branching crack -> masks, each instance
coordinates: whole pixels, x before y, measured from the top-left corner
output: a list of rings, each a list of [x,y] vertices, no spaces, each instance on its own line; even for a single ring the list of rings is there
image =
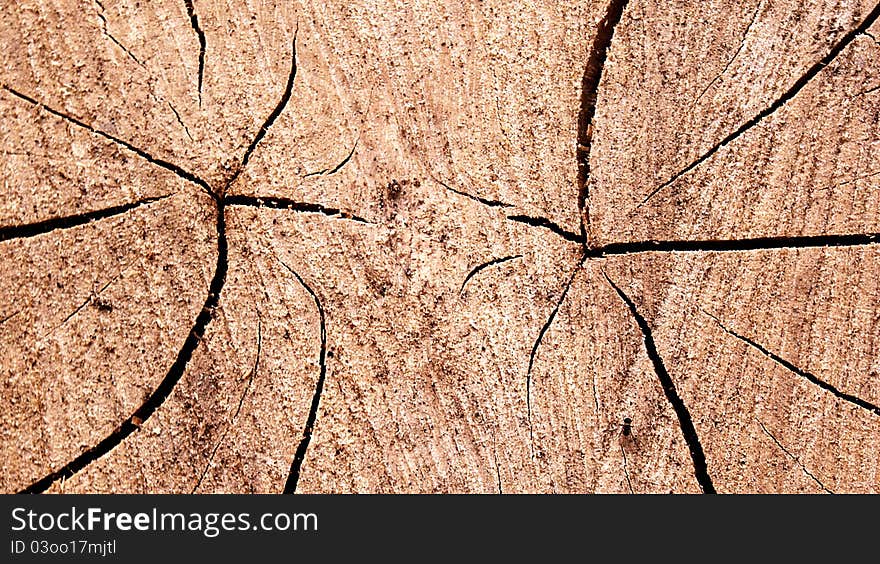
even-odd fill
[[[513,260],[522,258],[524,255],[513,255],[495,259],[489,261],[481,264],[473,268],[466,277],[463,282],[460,289],[460,293],[463,293],[465,287],[472,278],[481,271],[487,268]]]
[[[861,24],[843,36],[822,59],[809,68],[789,89],[767,107],[713,146],[647,195],[639,205],[637,209],[646,204],[651,198],[706,161],[722,148],[729,144],[773,114],[791,100],[826,67],[832,63],[842,51],[848,47],[858,36],[864,34],[877,20],[880,15],[880,3],[878,3]]]
[[[295,453],[283,492],[285,494],[292,494],[296,492],[301,470],[312,435],[316,420],[326,375],[327,338],[325,312],[321,302],[317,295],[301,276],[285,263],[279,261],[298,281],[311,296],[315,303],[319,314],[320,328],[319,376],[317,380],[315,390],[301,440]]]
[[[837,398],[869,411],[875,415],[880,416],[880,407],[872,403],[853,395],[841,391],[834,386],[811,373],[801,369],[790,362],[775,354],[756,342],[730,329],[724,325],[718,317],[701,308],[701,311],[713,319],[725,332],[760,352],[789,371],[802,377],[824,390],[831,393]]]
[[[585,257],[582,257],[568,279],[556,304],[545,323],[540,330],[531,350],[530,354],[526,380],[527,418],[531,445],[534,446],[534,441],[532,420],[531,397],[531,386],[532,372],[537,352],[545,335],[555,319],[570,289],[577,274],[584,264]]]
[[[305,213],[313,213],[322,214],[326,216],[349,220],[361,223],[370,224],[374,224],[365,219],[345,211],[336,208],[326,207],[322,205],[313,203],[299,202],[284,198],[247,196],[243,195],[231,195],[226,197],[225,202],[227,206],[239,206],[265,208],[282,209]]]
[[[807,469],[805,465],[780,442],[767,428],[761,421],[756,418],[759,425],[762,430],[775,444],[779,448],[788,456],[798,464],[804,473],[826,492],[833,495],[835,493],[829,489],[813,474]]]
[[[645,319],[639,312],[635,304],[610,278],[607,273],[603,272],[604,277],[628,308],[642,333],[646,351],[653,365],[667,399],[675,412],[692,460],[697,481],[705,494],[712,494],[716,493],[713,483],[708,471],[705,455],[689,411],[683,400],[679,396],[672,379],[664,365],[655,344],[650,326]]]
[[[245,167],[252,153],[289,101],[296,72],[296,31],[293,39],[291,69],[285,90],[278,104],[257,133],[232,176],[219,191],[215,192],[206,181],[174,164],[155,157],[128,142],[102,131],[79,119],[54,109],[4,84],[0,84],[3,90],[62,119],[122,146],[150,162],[198,185],[210,195],[215,205],[217,217],[217,264],[209,286],[208,296],[174,362],[159,385],[137,410],[106,437],[62,467],[23,489],[20,493],[42,493],[57,481],[63,482],[96,460],[107,454],[138,429],[163,404],[183,375],[209,324],[215,315],[228,271],[228,245],[226,233],[226,205],[282,207],[343,217],[364,222],[365,220],[340,211],[314,204],[299,203],[276,198],[263,199],[244,196],[225,197],[226,190]],[[167,196],[160,197],[70,217],[44,221],[31,225],[0,228],[3,239],[33,236],[56,229],[70,227],[124,212],[132,208]],[[322,347],[320,359],[321,373],[303,439],[295,457],[288,482],[295,489],[299,470],[313,427],[325,375],[326,339],[323,308],[315,295],[299,276],[293,273],[316,300],[321,318]]]
[[[171,196],[171,193],[161,196],[148,198],[125,204],[69,216],[53,218],[29,224],[0,227],[0,242],[8,240],[33,237],[61,229],[67,229],[123,214],[136,208],[162,200]]]
[[[216,192],[202,178],[79,119],[52,108],[2,83],[0,87],[11,95],[120,146],[208,192],[216,203],[217,261],[206,300],[176,358],[158,387],[129,418],[122,422],[112,433],[59,469],[28,486],[21,493],[42,493],[57,482],[63,482],[119,445],[161,407],[183,375],[216,312],[228,270],[228,249],[225,212],[227,206],[263,207],[318,214],[365,223],[371,222],[338,209],[281,198],[224,194],[247,165],[254,151],[289,103],[297,71],[297,26],[292,39],[290,71],[281,97],[244,152],[240,162],[222,188]],[[508,220],[552,231],[567,241],[584,245],[586,250],[569,277],[560,296],[531,349],[526,380],[526,397],[530,440],[534,449],[531,401],[531,378],[537,352],[566,298],[586,259],[649,252],[706,252],[861,246],[880,244],[880,234],[831,235],[694,241],[639,241],[590,247],[584,219],[588,197],[589,162],[598,87],[616,26],[620,21],[628,0],[611,0],[597,30],[584,74],[578,125],[578,205],[581,212],[581,235],[570,232],[547,218],[522,215],[507,215]],[[693,462],[695,476],[704,493],[715,493],[702,447],[689,413],[661,359],[648,324],[631,299],[603,272],[605,278],[629,309],[643,336],[646,350],[668,401],[674,409]],[[880,16],[879,3],[859,26],[845,35],[832,49],[777,100],[649,194],[639,206],[788,103],[860,34],[870,35],[867,30]],[[306,422],[283,491],[294,494],[316,422],[326,377],[327,337],[325,310],[317,294],[296,271],[281,262],[311,296],[318,310],[320,325],[319,373]],[[111,217],[170,196],[166,195],[96,211],[24,225],[0,227],[0,241],[30,237]],[[726,332],[754,347],[784,367],[844,400],[880,415],[880,407],[845,393],[728,329],[712,316]],[[214,447],[193,491],[200,486],[217,452],[239,414],[258,370],[262,346],[261,321],[258,316],[256,359],[229,426]],[[202,100],[206,39],[196,16],[193,0],[184,0],[190,21],[200,43],[198,78],[199,106]],[[447,190],[492,208],[509,208],[513,205],[469,194],[434,179]],[[515,255],[492,260],[474,268],[465,279],[460,290],[483,269],[522,257]],[[338,166],[305,175],[334,175],[352,159],[360,139]],[[106,35],[140,65],[144,64],[107,32],[107,19],[100,13]],[[742,44],[722,72],[702,91],[701,98],[728,68],[743,48]],[[180,124],[192,141],[192,137],[175,108],[168,103]],[[764,432],[787,454],[793,457],[759,421]],[[502,490],[496,449],[494,455],[499,494]],[[632,490],[625,452],[621,446],[627,483]],[[761,0],[745,35],[750,31],[763,4]],[[826,488],[798,461],[803,470],[828,492]],[[593,380],[594,398],[598,414],[598,398]],[[16,315],[18,311],[3,319],[0,324]],[[872,93],[876,87],[860,94]]]
[[[74,124],[121,146],[143,158],[149,162],[173,173],[182,178],[199,186],[211,196],[215,197],[214,193],[208,183],[196,175],[172,163],[152,155],[128,142],[96,128],[89,124],[77,118],[54,109],[40,102],[29,96],[19,92],[3,83],[0,87],[6,91],[16,97],[33,105],[43,109],[53,115]]]
[[[207,327],[215,315],[228,270],[228,248],[224,208],[223,203],[221,199],[217,203],[217,265],[210,284],[207,298],[174,362],[159,385],[137,410],[111,433],[96,445],[90,448],[59,469],[32,484],[19,493],[42,493],[58,480],[66,480],[96,460],[108,453],[134,432],[162,405],[184,373],[193,354],[204,336]]]
[[[581,234],[585,240],[588,232],[583,216],[588,213],[586,205],[589,196],[590,156],[593,132],[593,120],[595,113],[599,86],[607,57],[607,53],[613,39],[615,29],[620,20],[629,0],[611,0],[606,10],[606,14],[598,24],[594,41],[591,47],[582,80],[582,87],[578,123],[576,156],[578,167],[577,185],[578,189],[578,208],[581,213]]]
[[[199,105],[201,108],[202,102],[202,94],[206,45],[206,37],[199,24],[198,18],[194,7],[193,0],[184,0],[188,16],[192,27],[197,36],[200,45],[198,61],[198,93]]]

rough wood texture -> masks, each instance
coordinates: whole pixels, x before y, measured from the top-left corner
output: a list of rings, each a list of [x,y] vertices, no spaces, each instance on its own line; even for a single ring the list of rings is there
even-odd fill
[[[878,492],[880,449],[880,103],[880,5],[864,2],[586,0],[579,2],[264,2],[57,0],[50,2],[5,2],[0,10],[2,191],[0,225],[0,489],[11,492]]]

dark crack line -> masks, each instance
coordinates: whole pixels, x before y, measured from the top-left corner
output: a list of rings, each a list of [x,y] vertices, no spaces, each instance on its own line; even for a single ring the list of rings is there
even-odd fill
[[[851,184],[856,183],[862,180],[874,177],[880,175],[880,171],[873,172],[853,177],[848,180],[834,184],[828,185],[817,189],[814,191],[825,191],[837,188]]]
[[[154,157],[145,151],[125,141],[100,130],[76,118],[53,109],[3,84],[2,88],[13,95],[43,109],[56,116],[116,143],[135,153],[150,162],[200,186],[209,194],[215,203],[217,216],[217,264],[209,286],[208,296],[174,362],[159,385],[137,410],[111,433],[96,445],[83,452],[66,465],[23,489],[20,493],[42,493],[58,480],[64,481],[112,450],[133,433],[163,404],[183,375],[209,324],[215,315],[228,271],[228,243],[226,235],[226,204],[225,191],[245,167],[251,153],[283,110],[289,100],[296,71],[296,31],[293,40],[291,70],[285,91],[280,102],[267,119],[246,151],[234,174],[219,193],[213,191],[206,181],[174,164]],[[310,438],[325,373],[324,359],[326,350],[326,339],[323,310],[316,296],[312,293],[318,305],[322,323],[321,375],[313,404],[313,410],[297,455],[302,451],[302,458]],[[255,198],[252,203],[249,197],[232,197],[233,204],[244,205],[264,205]],[[291,472],[294,490],[301,459],[295,458]],[[328,210],[318,205],[316,211]],[[28,226],[18,226],[10,229],[22,229]],[[311,289],[300,280],[311,294]]]
[[[724,325],[719,318],[704,309],[700,308],[705,314],[713,319],[725,332],[755,349],[789,371],[804,378],[820,388],[832,394],[839,399],[847,402],[869,411],[875,415],[880,416],[880,407],[856,396],[841,391],[834,386],[811,373],[801,369],[790,362],[770,351],[750,338],[743,336]]]
[[[14,96],[40,108],[59,118],[74,124],[121,146],[143,158],[149,162],[169,171],[182,178],[199,186],[215,199],[215,195],[208,183],[196,175],[168,161],[156,157],[126,141],[100,130],[77,118],[54,109],[2,83],[2,88]]]
[[[82,310],[90,304],[114,283],[119,279],[128,267],[127,266],[118,271],[120,272],[107,282],[96,292],[93,290],[92,294],[69,314],[57,325],[41,337],[41,341],[56,331],[67,323]]]
[[[103,34],[129,56],[135,63],[144,68],[145,68],[144,63],[137,58],[134,54],[111,34],[108,29],[108,22],[105,15],[103,14],[104,8],[103,3],[95,1],[101,11],[97,14],[102,22],[102,30]]]
[[[757,20],[758,15],[765,1],[760,0],[757,5],[753,14],[750,22],[742,36],[740,44],[736,51],[723,68],[707,85],[697,97],[691,105],[692,110],[696,105],[708,91],[729,69],[732,64],[739,56],[745,44],[747,38]]]
[[[19,310],[12,313],[1,319],[0,320],[0,325],[4,324],[5,323],[17,315],[22,311],[20,310]]]
[[[653,365],[666,397],[676,414],[693,463],[695,476],[704,494],[712,494],[716,493],[712,480],[709,474],[705,455],[689,411],[684,402],[678,394],[674,383],[664,364],[655,344],[650,326],[645,319],[639,312],[634,302],[613,282],[603,270],[604,277],[628,308],[642,333],[646,351]]]
[[[825,491],[826,493],[833,494],[835,493],[829,489],[813,474],[807,469],[805,465],[780,442],[766,427],[761,421],[756,418],[757,421],[762,430],[776,445],[779,448],[787,455],[799,465],[803,472]]]
[[[592,248],[587,251],[588,258],[596,258],[652,252],[742,252],[746,251],[846,247],[870,246],[880,244],[880,234],[870,234],[824,235],[788,237],[767,237],[733,240],[656,241],[652,240],[610,244]]]
[[[513,207],[513,205],[497,200],[488,199],[478,196],[453,188],[442,181],[435,178],[433,180],[449,191],[477,202],[489,207],[496,208],[508,208]]]
[[[531,390],[532,372],[536,356],[543,339],[556,317],[570,289],[577,274],[581,270],[586,257],[582,257],[572,272],[565,285],[563,291],[545,323],[540,330],[538,335],[532,347],[530,354],[526,378],[527,421],[528,421],[530,440],[531,445],[534,446],[534,441],[532,420],[531,397]]]
[[[591,382],[591,386],[593,394],[596,418],[598,425],[600,418],[600,408],[598,395],[596,374],[594,370],[592,375]]]
[[[74,309],[71,313],[67,315],[61,323],[50,331],[50,334],[68,322],[95,299],[99,295],[105,290],[109,287],[113,280],[109,281],[94,295],[90,295],[84,302]]]
[[[508,256],[491,260],[474,267],[466,277],[463,282],[460,289],[460,293],[463,293],[465,287],[472,278],[481,271],[487,268],[513,260],[522,258],[524,255],[515,255],[511,256]]]
[[[880,85],[877,85],[854,95],[852,98],[853,99],[870,94],[876,91],[880,90]]]
[[[811,81],[860,35],[865,33],[877,20],[880,15],[880,3],[878,3],[859,26],[844,35],[820,61],[816,63],[803,75],[784,93],[766,108],[742,125],[674,175],[668,180],[650,192],[643,200],[636,209],[642,207],[654,196],[700,165],[711,157],[723,147],[729,144],[773,114],[791,100]]]
[[[190,19],[191,26],[196,34],[200,45],[198,60],[198,90],[199,108],[202,104],[202,96],[205,56],[206,50],[206,38],[205,34],[201,28],[194,7],[193,0],[184,0],[187,12]]]
[[[301,470],[312,435],[316,420],[326,375],[326,362],[327,340],[325,312],[320,300],[317,295],[298,273],[283,262],[279,261],[290,273],[294,275],[302,287],[310,294],[316,305],[319,314],[320,328],[320,339],[321,343],[319,355],[319,364],[320,370],[306,423],[303,430],[302,438],[295,453],[283,492],[285,494],[295,494],[297,487]]]
[[[496,472],[497,485],[498,493],[499,495],[503,495],[502,481],[500,472],[500,468],[498,464],[497,451],[497,442],[493,449],[493,454],[494,464]]]
[[[121,49],[136,63],[142,67],[145,65],[124,45],[117,39],[107,31],[107,20],[102,14],[98,14],[104,24],[104,35],[114,43]]]
[[[566,230],[557,224],[547,218],[522,215],[512,215],[507,217],[508,220],[529,225],[528,226],[545,228],[560,236],[565,240],[583,245],[586,243],[586,238],[582,236]]]
[[[14,151],[2,150],[0,153],[5,155],[26,156],[37,156],[49,159],[50,155],[46,152],[21,151]]]
[[[501,106],[498,94],[499,86],[499,80],[494,65],[490,65],[489,68],[493,77],[494,98],[496,113],[496,120],[499,128],[508,146],[509,152],[513,146],[509,133],[502,120],[502,113]]]
[[[233,176],[227,184],[231,185],[242,171],[247,165],[251,156],[268,131],[286,107],[291,97],[295,78],[297,71],[297,61],[296,44],[298,32],[298,27],[297,25],[292,42],[291,65],[286,86],[278,103],[262,125],[243,155],[240,165]]]
[[[67,229],[120,215],[137,208],[146,205],[162,200],[171,196],[171,194],[148,198],[134,202],[70,216],[53,218],[29,224],[0,227],[0,242],[9,240],[33,237],[61,229]]]
[[[357,138],[349,153],[332,169],[322,169],[322,170],[305,174],[302,178],[306,178],[314,176],[329,176],[337,173],[350,161],[356,151],[359,140]]]
[[[620,445],[623,461],[623,466],[628,487],[631,494],[634,494],[634,492],[628,470],[628,466],[626,454],[624,447]]]
[[[166,102],[175,116],[177,121],[181,126],[191,141],[193,141],[193,138],[188,128],[182,119],[179,113],[175,107],[170,102]]]
[[[587,228],[583,218],[589,193],[590,159],[593,131],[593,120],[595,113],[599,86],[607,57],[607,53],[613,39],[615,29],[620,20],[629,0],[611,0],[602,19],[597,26],[596,35],[590,50],[586,67],[582,79],[582,86],[578,122],[576,155],[578,167],[577,183],[578,191],[578,208],[581,212],[581,233],[585,240],[587,234]]]
[[[304,213],[314,213],[340,219],[345,219],[361,223],[370,224],[374,223],[360,217],[336,208],[326,207],[322,205],[313,203],[299,202],[285,198],[269,197],[262,197],[239,195],[226,196],[225,202],[227,206],[236,206],[281,209]]]
[[[112,450],[133,433],[162,405],[184,373],[191,358],[205,334],[206,328],[215,315],[228,270],[228,245],[226,237],[225,211],[223,203],[220,199],[217,203],[217,248],[218,252],[216,269],[210,283],[208,296],[173,364],[160,384],[139,408],[111,433],[96,445],[90,448],[59,469],[23,489],[20,493],[41,493],[46,491],[52,484],[61,479],[66,480]]]
[[[248,374],[246,386],[239,399],[238,405],[232,416],[228,425],[214,447],[197,482],[190,492],[192,495],[197,491],[207,474],[218,451],[242,410],[244,400],[251,388],[258,370],[262,347],[261,317],[257,309],[258,324],[257,329],[257,348],[254,362],[251,369]]]

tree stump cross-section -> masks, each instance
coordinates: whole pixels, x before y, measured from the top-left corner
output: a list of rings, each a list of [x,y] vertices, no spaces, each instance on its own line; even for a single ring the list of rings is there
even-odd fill
[[[867,2],[656,2],[633,0],[407,5],[403,3],[216,3],[204,0],[150,2],[57,0],[10,5],[1,12],[4,197],[0,201],[0,260],[7,270],[0,304],[2,484],[6,492],[503,492],[876,492],[880,486],[880,284],[880,138],[878,5]]]

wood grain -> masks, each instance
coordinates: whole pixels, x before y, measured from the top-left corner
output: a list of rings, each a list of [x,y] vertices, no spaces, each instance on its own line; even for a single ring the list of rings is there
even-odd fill
[[[56,0],[10,3],[0,10],[3,195],[0,199],[0,341],[0,489],[7,492],[258,493],[579,493],[817,493],[878,492],[880,340],[878,38],[880,7],[868,1],[750,2],[617,0],[546,2],[270,2]]]

